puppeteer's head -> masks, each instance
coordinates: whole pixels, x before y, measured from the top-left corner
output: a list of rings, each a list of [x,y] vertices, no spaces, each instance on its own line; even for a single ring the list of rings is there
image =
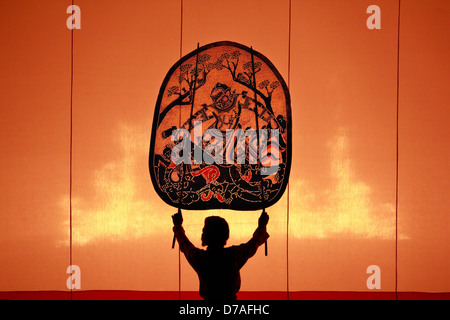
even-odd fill
[[[201,238],[203,246],[213,247],[217,248],[224,247],[229,237],[229,227],[227,221],[221,217],[217,216],[210,216],[205,219],[205,221]]]
[[[237,97],[237,94],[231,92],[231,88],[226,85],[227,84],[217,83],[211,91],[210,95],[213,101],[213,107],[219,111],[227,111],[231,109],[234,105]]]

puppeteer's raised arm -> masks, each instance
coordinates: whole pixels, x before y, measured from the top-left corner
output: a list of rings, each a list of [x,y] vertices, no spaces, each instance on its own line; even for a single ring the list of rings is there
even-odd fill
[[[190,241],[185,234],[184,228],[182,227],[183,219],[181,212],[182,211],[177,211],[179,212],[173,215],[172,214],[172,218],[174,226],[173,229],[174,235],[176,239],[179,244],[180,250],[185,254],[187,259],[189,260],[191,251],[196,248],[195,247]]]
[[[181,210],[179,210],[176,214],[172,215],[172,218],[174,226],[181,226],[183,222],[183,218],[181,212]]]
[[[258,220],[258,228],[261,228],[266,229],[267,223],[268,225],[269,217],[268,215],[264,210]]]
[[[269,218],[268,214],[264,211],[261,215],[258,220],[258,226],[254,233],[252,239],[249,241],[256,241],[257,245],[258,246],[262,245],[269,237],[269,235],[266,230],[267,223],[268,225]]]

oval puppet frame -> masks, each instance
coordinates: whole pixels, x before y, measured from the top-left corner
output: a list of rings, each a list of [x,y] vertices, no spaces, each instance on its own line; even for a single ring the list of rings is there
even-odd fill
[[[222,41],[203,46],[184,56],[171,67],[162,84],[155,107],[149,153],[149,171],[154,188],[163,201],[176,208],[196,210],[219,209],[246,210],[256,210],[269,207],[281,199],[288,182],[291,163],[291,119],[290,96],[285,82],[276,68],[265,56],[249,47],[234,42]]]

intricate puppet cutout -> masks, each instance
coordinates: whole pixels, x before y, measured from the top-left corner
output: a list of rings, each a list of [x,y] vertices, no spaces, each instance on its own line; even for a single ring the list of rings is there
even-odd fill
[[[283,79],[271,62],[261,54],[245,46],[231,42],[218,42],[201,47],[180,59],[169,71],[161,87],[155,109],[150,147],[149,168],[153,184],[159,196],[169,205],[183,209],[201,210],[218,208],[240,210],[255,210],[268,207],[278,201],[286,188],[291,164],[291,116],[289,92]]]

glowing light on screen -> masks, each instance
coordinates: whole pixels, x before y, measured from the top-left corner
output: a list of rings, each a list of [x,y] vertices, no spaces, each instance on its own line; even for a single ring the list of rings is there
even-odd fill
[[[300,180],[291,180],[290,191],[290,206],[295,213],[293,214],[291,230],[294,237],[305,238],[321,238],[343,236],[359,238],[395,238],[395,203],[378,204],[371,200],[371,186],[356,179],[349,153],[349,138],[345,130],[340,129],[328,144],[330,153],[329,180],[332,181],[331,188],[320,190],[310,188],[308,181]]]
[[[105,240],[109,241],[141,238],[171,229],[170,214],[174,209],[161,201],[155,194],[147,198],[140,196],[142,189],[147,189],[150,182],[142,178],[145,169],[147,138],[144,129],[122,123],[114,134],[116,138],[113,142],[118,151],[118,156],[115,160],[105,163],[93,173],[93,180],[89,182],[93,195],[90,201],[76,196],[73,200],[74,224],[74,244],[81,245],[94,241]],[[327,143],[329,150],[329,187],[323,189],[311,188],[308,181],[300,179],[290,179],[290,224],[291,236],[299,238],[332,238],[337,237],[393,239],[395,235],[395,203],[377,203],[371,200],[372,187],[355,177],[349,152],[350,141],[347,132],[341,128]],[[223,215],[232,227],[232,239],[245,239],[251,235],[256,225],[257,214],[252,212],[236,212],[230,215],[228,210],[211,210],[206,212],[186,212],[185,224],[187,231],[193,232],[193,239],[202,227],[204,217],[211,215]],[[285,233],[286,199],[284,195],[280,202],[269,209],[270,214],[278,219],[272,219],[270,229],[272,236]]]

